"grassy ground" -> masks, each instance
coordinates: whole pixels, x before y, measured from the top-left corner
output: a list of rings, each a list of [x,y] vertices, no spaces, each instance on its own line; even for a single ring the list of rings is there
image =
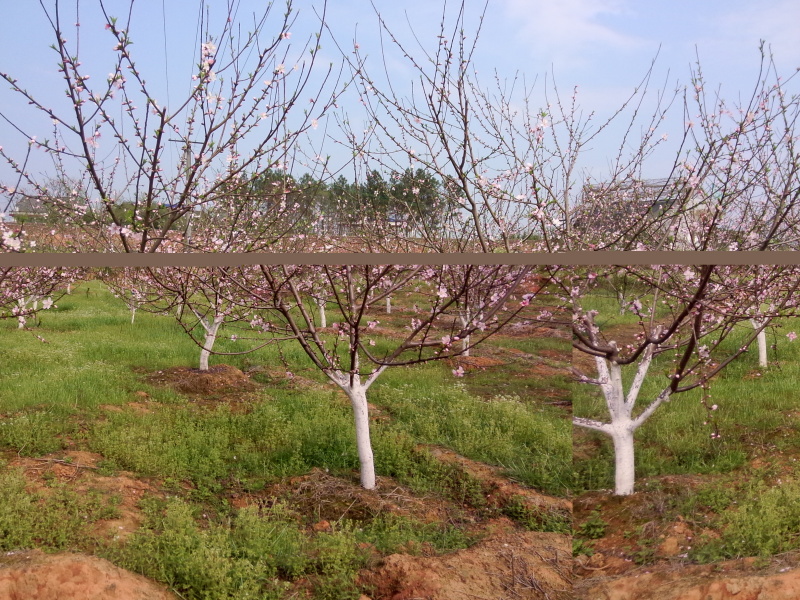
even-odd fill
[[[800,524],[800,466],[798,462],[800,443],[800,391],[795,382],[800,381],[800,344],[789,342],[785,333],[800,329],[800,320],[788,320],[768,336],[770,366],[765,369],[758,368],[755,347],[712,380],[708,402],[719,407],[711,413],[702,404],[700,390],[678,395],[661,407],[636,434],[637,494],[622,499],[609,495],[613,484],[613,457],[611,445],[605,437],[576,427],[574,434],[574,460],[576,479],[574,547],[580,563],[588,566],[580,575],[592,576],[599,567],[605,575],[623,572],[637,564],[680,561],[705,562],[759,555],[766,565],[781,554],[800,549],[797,531]],[[576,384],[573,397],[576,415],[603,416],[602,401],[593,387]],[[667,383],[659,374],[660,361],[654,361],[648,381],[639,397],[643,405]],[[607,324],[621,332],[632,326],[633,319],[615,316],[615,324]],[[744,328],[729,341],[736,345],[748,330]],[[594,553],[602,556],[590,565]],[[710,436],[717,430],[719,438]]]
[[[469,546],[484,535],[483,525],[503,515],[522,528],[569,532],[572,520],[563,510],[538,510],[524,500],[528,490],[566,496],[572,470],[567,378],[569,342],[562,337],[506,336],[474,353],[463,380],[452,378],[453,364],[431,364],[388,371],[370,390],[373,416],[372,432],[380,490],[372,495],[359,490],[352,418],[347,399],[323,378],[298,349],[286,345],[281,358],[273,346],[242,356],[212,357],[212,364],[225,363],[252,374],[245,385],[196,390],[175,385],[196,363],[199,351],[170,317],[138,312],[133,325],[125,306],[96,281],[79,285],[29,331],[19,331],[12,322],[0,323],[0,480],[0,551],[37,547],[52,551],[71,549],[94,553],[167,584],[186,598],[283,598],[296,593],[317,598],[358,598],[357,571],[394,552],[437,554]],[[500,500],[490,498],[493,489],[462,464],[438,460],[435,450],[443,447],[492,470],[520,492]],[[235,351],[240,347],[222,332],[218,349]],[[111,482],[125,482],[127,493],[102,493]],[[124,534],[108,535],[107,523],[120,521]],[[397,305],[393,317],[401,318],[403,307]],[[287,365],[295,377],[285,378]]]

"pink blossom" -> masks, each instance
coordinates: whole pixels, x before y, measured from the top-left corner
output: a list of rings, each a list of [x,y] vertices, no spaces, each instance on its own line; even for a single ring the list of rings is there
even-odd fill
[[[452,374],[456,377],[463,377],[464,373],[464,369],[463,366],[460,366],[456,369],[452,370]]]
[[[795,340],[798,337],[796,333],[794,332],[789,332],[786,336],[789,340],[791,342]]]

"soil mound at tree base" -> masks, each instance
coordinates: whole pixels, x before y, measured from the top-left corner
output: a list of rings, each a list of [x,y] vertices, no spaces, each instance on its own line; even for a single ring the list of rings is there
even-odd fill
[[[37,551],[6,554],[0,558],[0,600],[107,600],[111,598],[118,600],[178,600],[175,596],[159,585],[143,577],[117,567],[105,560],[94,557],[75,554],[46,555]]]
[[[241,370],[229,365],[221,364],[210,367],[206,372],[195,368],[177,367],[164,370],[151,375],[148,379],[153,383],[172,386],[182,393],[207,395],[217,393],[222,393],[252,391],[257,386]]]
[[[577,586],[575,597],[596,600],[794,600],[800,597],[800,568],[777,573],[759,574],[742,572],[718,573],[713,572],[714,564],[648,573],[641,573],[598,583],[586,579]]]
[[[440,557],[417,557],[397,553],[386,558],[381,566],[361,573],[360,583],[372,590],[371,597],[377,600],[473,600],[477,598],[511,598],[523,600],[566,600],[572,597],[571,570],[572,556],[569,536],[551,533],[525,532],[514,532],[489,539],[470,548]]]

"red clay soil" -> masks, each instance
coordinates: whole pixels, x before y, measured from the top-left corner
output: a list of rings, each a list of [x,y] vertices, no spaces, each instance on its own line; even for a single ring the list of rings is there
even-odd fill
[[[611,579],[598,577],[577,581],[575,591],[575,600],[795,600],[800,598],[800,569],[784,567],[775,572],[755,571],[752,567],[754,558],[707,565],[681,566],[665,566],[642,568],[623,577]]]
[[[387,557],[379,567],[361,573],[359,583],[372,591],[370,597],[374,600],[564,600],[572,598],[571,567],[572,560],[570,536],[552,533],[526,532],[510,532],[484,541],[470,548],[440,557],[417,557],[398,553]]]
[[[76,554],[46,555],[36,550],[6,554],[0,558],[0,600],[121,600],[177,600],[175,596],[159,585],[143,577],[117,567],[105,560],[94,557]]]
[[[170,386],[183,393],[203,395],[236,392],[251,391],[258,386],[242,371],[229,365],[219,364],[210,367],[207,371],[186,367],[175,367],[151,374],[148,379],[151,383]]]

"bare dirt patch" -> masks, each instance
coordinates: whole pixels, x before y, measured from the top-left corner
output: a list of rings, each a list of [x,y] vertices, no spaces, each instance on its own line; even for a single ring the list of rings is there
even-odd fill
[[[240,370],[230,365],[221,364],[210,367],[207,371],[186,367],[175,367],[154,373],[147,377],[149,383],[169,386],[184,394],[205,396],[222,395],[230,396],[253,391],[259,386]]]
[[[440,557],[414,557],[402,554],[388,556],[378,568],[361,571],[359,583],[371,590],[370,596],[376,600],[453,600],[498,599],[565,600],[572,597],[571,570],[571,549],[569,536],[551,533],[523,532],[510,532],[487,539],[470,548]]]
[[[175,596],[158,584],[139,575],[123,570],[105,560],[89,556],[74,554],[47,555],[37,551],[7,553],[0,558],[0,600],[107,600],[111,598],[118,600],[176,600]]]
[[[800,569],[796,569],[797,557],[784,557],[766,569],[758,569],[756,560],[751,558],[706,565],[663,565],[643,567],[623,577],[615,578],[595,578],[577,582],[575,590],[576,598],[588,598],[600,600],[793,600],[800,597]]]

